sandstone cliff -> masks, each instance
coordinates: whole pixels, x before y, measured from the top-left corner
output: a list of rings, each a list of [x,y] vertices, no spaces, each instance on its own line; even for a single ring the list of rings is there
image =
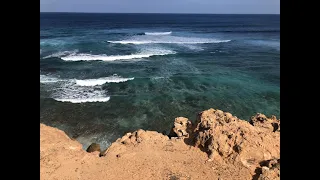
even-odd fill
[[[69,138],[63,131],[40,124],[40,179],[113,179],[192,179],[211,179],[215,180],[230,179],[258,179],[262,180],[273,179],[280,179],[280,121],[274,116],[268,118],[262,114],[258,114],[252,117],[250,122],[241,120],[229,113],[222,112],[221,110],[210,109],[199,113],[196,123],[192,124],[187,118],[180,117],[175,119],[172,130],[168,136],[152,131],[139,130],[127,134],[115,142],[105,151],[99,152],[100,146],[93,144],[89,149],[89,153],[83,150],[81,144]]]

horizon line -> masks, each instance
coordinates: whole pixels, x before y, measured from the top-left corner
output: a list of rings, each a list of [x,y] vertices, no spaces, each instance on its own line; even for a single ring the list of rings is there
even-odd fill
[[[167,13],[151,12],[153,13],[147,12],[71,12],[63,11],[57,12],[43,11],[41,12],[40,10],[40,13],[75,13],[92,14],[190,14],[207,15],[280,15],[280,12],[279,14],[273,13],[262,13],[264,14],[256,13]]]

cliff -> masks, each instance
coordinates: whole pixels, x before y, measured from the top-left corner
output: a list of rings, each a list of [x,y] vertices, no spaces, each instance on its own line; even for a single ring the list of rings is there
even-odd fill
[[[105,151],[99,152],[99,146],[95,144],[88,148],[88,152],[84,151],[81,144],[71,139],[61,130],[40,124],[40,179],[111,179],[187,179],[254,179],[264,180],[275,179],[280,179],[280,121],[274,116],[268,118],[262,114],[258,114],[252,117],[250,122],[245,121],[219,110],[210,109],[199,113],[196,123],[192,124],[187,118],[180,117],[176,118],[169,136],[153,131],[138,130],[127,134],[115,142]]]

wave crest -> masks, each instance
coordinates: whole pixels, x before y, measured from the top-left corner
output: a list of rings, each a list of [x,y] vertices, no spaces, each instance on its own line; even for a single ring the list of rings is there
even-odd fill
[[[127,55],[113,55],[109,56],[104,54],[100,55],[82,54],[69,55],[64,57],[61,57],[62,60],[69,61],[91,61],[95,60],[106,61],[125,60],[136,59],[147,58],[153,56],[160,56],[172,54],[176,54],[175,53],[174,51],[165,50],[161,50],[163,51],[158,51],[135,54]]]
[[[77,50],[72,50],[74,51],[69,51],[57,52],[47,56],[43,57],[43,59],[45,59],[55,57],[60,57],[70,55],[74,55],[79,51]]]
[[[102,85],[106,83],[116,83],[125,82],[130,80],[134,80],[134,76],[133,78],[124,78],[120,76],[114,75],[115,76],[101,78],[95,79],[76,80],[75,80],[77,85],[82,86],[93,86]]]
[[[92,98],[76,99],[62,99],[58,98],[54,99],[57,101],[64,102],[79,103],[92,102],[106,102],[110,100],[110,97],[101,97],[99,98]]]
[[[115,74],[113,76],[95,79],[85,79],[81,80],[73,79],[61,79],[49,76],[44,75],[40,75],[40,83],[53,83],[47,87],[51,95],[49,96],[57,101],[64,102],[78,103],[93,102],[106,102],[110,100],[110,96],[108,96],[106,91],[102,89],[102,85],[106,83],[117,83],[129,81],[135,78],[124,78]]]
[[[143,44],[200,44],[219,43],[228,42],[232,40],[224,40],[205,38],[188,37],[168,36],[160,36],[156,37],[150,36],[149,37],[145,36],[136,36],[125,40],[115,41],[107,41],[110,43],[129,44],[138,44],[136,45]]]
[[[58,78],[45,75],[40,75],[40,83],[53,83],[61,81],[61,79],[58,79]]]
[[[148,35],[158,36],[165,35],[169,35],[173,33],[170,31],[168,32],[146,32],[143,34]]]

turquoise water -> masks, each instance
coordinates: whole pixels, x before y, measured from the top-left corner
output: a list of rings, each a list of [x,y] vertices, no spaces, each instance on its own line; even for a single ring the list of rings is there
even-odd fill
[[[140,128],[168,132],[175,117],[183,116],[194,120],[198,112],[210,108],[216,108],[230,112],[240,118],[247,120],[257,112],[280,117],[280,15],[211,15],[137,14],[100,14],[40,13],[40,121],[44,123],[64,130],[71,136],[77,139],[86,147],[92,142],[97,142],[105,146],[128,131],[132,131]]]

